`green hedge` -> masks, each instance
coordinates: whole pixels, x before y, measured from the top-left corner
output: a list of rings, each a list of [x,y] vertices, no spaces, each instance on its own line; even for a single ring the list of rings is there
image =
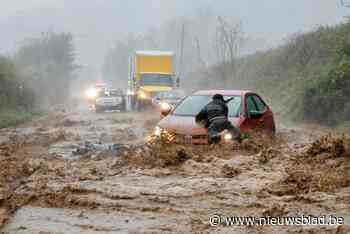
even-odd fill
[[[12,127],[29,121],[33,119],[32,118],[39,115],[38,113],[34,113],[26,111],[10,110],[0,110],[0,128]]]
[[[41,115],[40,113],[36,112],[32,112],[16,110],[0,110],[0,128],[4,128],[17,126],[17,125],[25,123],[32,120],[33,118]]]
[[[277,48],[243,57],[239,61],[239,66],[238,77],[232,80],[232,84],[236,87],[241,87],[249,89],[254,89],[261,93],[273,107],[274,111],[282,116],[284,120],[288,119],[291,120],[312,122],[333,127],[347,128],[350,117],[350,20],[341,24],[334,26],[323,26],[311,32],[300,34],[290,37],[288,41],[283,45]]]
[[[313,80],[306,85],[303,97],[302,115],[306,120],[315,121],[330,126],[338,125],[350,119],[350,62],[341,62],[331,69],[327,75],[318,79]]]

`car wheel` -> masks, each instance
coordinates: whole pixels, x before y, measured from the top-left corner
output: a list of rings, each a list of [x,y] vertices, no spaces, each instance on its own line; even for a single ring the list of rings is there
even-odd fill
[[[273,123],[271,135],[272,138],[276,137],[276,128],[275,123]]]
[[[136,101],[134,96],[131,96],[130,98],[130,102],[131,110],[134,110],[132,111],[136,110]]]
[[[125,112],[126,110],[126,103],[124,100],[121,106],[120,110]]]
[[[140,112],[143,111],[143,103],[141,101],[137,101],[136,104],[136,110]]]

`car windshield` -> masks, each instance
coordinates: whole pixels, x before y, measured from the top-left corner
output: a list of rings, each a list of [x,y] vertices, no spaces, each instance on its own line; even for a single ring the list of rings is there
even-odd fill
[[[152,85],[159,86],[173,86],[173,80],[171,75],[167,74],[142,74],[141,83],[141,85],[147,85],[154,86]]]
[[[173,114],[174,115],[191,116],[195,116],[200,112],[202,108],[212,100],[212,96],[204,95],[195,95],[187,97],[174,111]],[[225,100],[227,100],[230,98],[234,97],[234,99],[230,101],[227,105],[229,109],[229,117],[238,117],[241,111],[241,97],[239,96],[224,96]]]
[[[119,96],[123,95],[121,93],[121,91],[117,90],[103,90],[102,92],[101,90],[98,96],[101,97],[112,97]]]
[[[110,91],[109,92],[109,96],[117,96],[121,95],[121,92],[117,90],[112,90]]]

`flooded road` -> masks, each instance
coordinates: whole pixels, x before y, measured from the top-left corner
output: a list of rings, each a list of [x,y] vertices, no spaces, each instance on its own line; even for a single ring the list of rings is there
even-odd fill
[[[0,216],[1,232],[22,234],[39,233],[208,233],[350,233],[350,139],[345,136],[324,135],[314,130],[281,128],[276,139],[262,139],[253,137],[241,145],[199,146],[166,145],[162,143],[146,144],[147,137],[159,119],[158,113],[112,113],[96,114],[88,110],[81,109],[70,111],[58,111],[17,129],[0,129],[0,161],[2,169],[0,183]],[[331,215],[344,218],[345,224],[340,226],[279,226],[237,225],[229,227],[222,225],[213,228],[208,219],[216,214],[223,216],[290,217],[305,215]]]

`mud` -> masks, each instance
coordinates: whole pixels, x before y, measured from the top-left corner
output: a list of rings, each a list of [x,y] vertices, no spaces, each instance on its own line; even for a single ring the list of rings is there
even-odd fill
[[[280,194],[294,194],[307,193],[319,191],[324,192],[333,192],[340,188],[344,188],[350,186],[350,174],[349,170],[350,166],[350,138],[347,136],[339,136],[325,135],[308,145],[304,151],[291,158],[292,162],[290,167],[286,169],[287,175],[284,181],[279,182],[284,189],[277,192]]]
[[[149,134],[159,119],[158,114],[146,113],[114,113],[96,114],[86,110],[68,110],[60,108],[47,116],[16,129],[2,129],[0,143],[0,224],[2,233],[190,233],[349,233],[350,185],[350,137],[343,135],[339,136],[326,134],[322,136],[306,129],[293,129],[281,128],[275,139],[252,134],[241,144],[234,143],[208,146],[170,145],[166,142],[150,140]],[[332,215],[346,218],[343,226],[257,226],[211,227],[208,218],[214,214],[233,216],[279,217],[307,215]]]

